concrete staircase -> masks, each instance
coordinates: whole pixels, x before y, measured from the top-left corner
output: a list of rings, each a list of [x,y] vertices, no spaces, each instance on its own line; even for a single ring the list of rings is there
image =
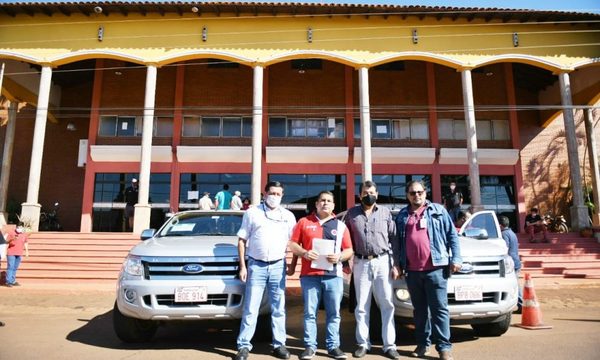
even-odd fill
[[[39,232],[30,234],[29,239],[29,258],[23,258],[17,274],[17,282],[24,284],[40,283],[51,284],[67,284],[74,285],[88,283],[107,285],[115,285],[123,262],[130,249],[140,242],[139,236],[128,233],[95,233]],[[287,286],[291,288],[299,288],[300,260],[298,263],[295,275],[288,277]],[[1,267],[3,273],[6,269],[6,263],[2,262]],[[4,283],[4,274],[2,274],[2,283]]]
[[[70,284],[101,283],[109,286],[115,283],[123,261],[129,250],[140,241],[138,237],[128,233],[79,233],[57,232],[41,232],[30,234],[29,241],[30,257],[23,260],[17,274],[17,278],[20,283]],[[587,278],[600,279],[600,245],[595,238],[583,238],[574,232],[567,234],[549,234],[551,243],[538,243],[532,244],[527,241],[527,235],[519,234],[520,254],[523,264],[522,273],[529,272],[536,278]],[[300,261],[298,261],[296,273],[288,278],[287,287],[291,290],[299,290]],[[2,271],[6,270],[6,264],[2,263]]]
[[[583,238],[577,233],[558,234],[548,233],[549,237],[550,243],[529,243],[527,234],[519,234],[519,252],[523,266],[521,273],[530,272],[533,277],[542,278],[581,278],[600,279],[600,245],[595,238]]]

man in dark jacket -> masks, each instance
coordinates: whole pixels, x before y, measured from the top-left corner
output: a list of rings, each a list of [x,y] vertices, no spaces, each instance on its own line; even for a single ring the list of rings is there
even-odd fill
[[[501,216],[497,219],[499,219],[500,228],[501,228],[502,237],[506,242],[508,249],[508,255],[513,259],[515,272],[518,281],[519,276],[519,272],[521,268],[521,262],[518,254],[518,250],[519,246],[517,237],[510,227],[510,223],[509,219],[505,216]],[[518,308],[517,313],[521,313],[522,305],[523,301],[522,296],[522,291],[519,285],[518,304]]]

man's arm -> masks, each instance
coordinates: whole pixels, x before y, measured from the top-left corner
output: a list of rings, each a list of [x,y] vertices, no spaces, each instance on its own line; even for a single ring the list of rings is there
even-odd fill
[[[238,245],[239,267],[239,275],[240,279],[242,282],[246,282],[247,276],[247,272],[245,260],[246,240],[239,237],[238,241]]]

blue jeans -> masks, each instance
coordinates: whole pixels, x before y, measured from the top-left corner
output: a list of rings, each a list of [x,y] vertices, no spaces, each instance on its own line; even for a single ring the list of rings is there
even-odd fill
[[[450,318],[448,309],[447,292],[447,280],[444,276],[444,269],[436,269],[429,271],[408,271],[406,278],[407,284],[414,310],[415,333],[417,345],[431,346],[431,336],[436,344],[436,351],[450,350],[452,346],[450,342]]]
[[[251,340],[255,332],[257,320],[265,288],[268,292],[268,296],[270,303],[270,311],[273,336],[273,347],[277,348],[285,345],[286,339],[285,289],[285,281],[286,263],[285,259],[272,263],[263,262],[249,258],[247,262],[247,266],[248,272],[245,293],[243,313],[237,343],[238,350],[242,348],[252,349]]]
[[[16,281],[16,273],[19,266],[20,265],[22,256],[18,255],[8,255],[7,258],[7,262],[6,283],[9,284],[14,284]]]
[[[306,348],[317,349],[317,324],[316,322],[319,304],[322,297],[325,308],[326,314],[326,335],[325,340],[327,350],[332,350],[340,346],[339,328],[340,326],[340,306],[343,294],[343,278],[335,276],[303,276],[300,278],[304,305],[304,343]]]

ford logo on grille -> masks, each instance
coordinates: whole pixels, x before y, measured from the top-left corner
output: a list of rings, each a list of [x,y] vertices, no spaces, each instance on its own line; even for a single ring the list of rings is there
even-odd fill
[[[188,264],[184,266],[183,265],[182,271],[186,273],[194,274],[201,273],[204,269],[204,267],[200,264]]]
[[[464,274],[468,274],[473,272],[474,270],[472,264],[468,263],[463,263],[460,270],[458,270],[459,273]]]

